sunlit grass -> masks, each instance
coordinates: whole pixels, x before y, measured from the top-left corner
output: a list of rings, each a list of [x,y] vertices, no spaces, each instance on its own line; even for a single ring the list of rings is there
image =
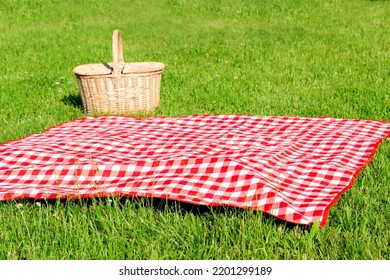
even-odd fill
[[[339,0],[327,1],[253,1],[249,0],[197,1],[182,0],[144,1],[19,1],[3,0],[0,6],[0,143],[41,132],[51,126],[84,116],[73,68],[81,64],[111,61],[111,34],[118,27],[123,33],[125,61],[163,61],[166,65],[161,86],[161,102],[154,115],[176,116],[192,114],[241,114],[315,117],[319,116],[390,121],[390,81],[389,76],[390,6],[388,1]],[[38,206],[33,200],[0,203],[0,259],[389,259],[390,222],[390,143],[387,139],[380,147],[370,166],[363,170],[352,189],[345,193],[332,209],[326,227],[322,229],[293,226],[261,213],[229,208],[199,208],[173,203],[143,199],[119,199],[82,201],[42,202]]]

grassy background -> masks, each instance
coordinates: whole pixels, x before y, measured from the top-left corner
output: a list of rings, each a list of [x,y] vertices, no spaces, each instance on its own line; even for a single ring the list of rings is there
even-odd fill
[[[154,115],[176,116],[192,114],[218,114],[222,113],[263,115],[316,116],[390,121],[390,1],[340,0],[321,1],[247,0],[206,0],[100,1],[96,0],[72,1],[1,0],[0,9],[0,143],[43,131],[51,126],[83,116],[77,85],[72,70],[76,65],[111,61],[111,34],[116,27],[122,31],[125,61],[161,61],[167,64],[161,87],[161,102]],[[0,204],[0,259],[389,259],[390,221],[390,140],[380,146],[372,163],[361,173],[352,189],[345,193],[331,211],[327,226],[323,229],[293,226],[260,213],[227,208],[204,209],[176,203],[139,199],[124,199],[38,203],[30,201],[5,202]]]

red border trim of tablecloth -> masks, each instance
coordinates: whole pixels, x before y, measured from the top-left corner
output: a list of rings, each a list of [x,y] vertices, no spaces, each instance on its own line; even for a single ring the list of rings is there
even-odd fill
[[[352,188],[358,176],[360,175],[361,171],[369,165],[374,157],[380,144],[388,137],[390,137],[390,133],[389,132],[388,136],[379,141],[378,142],[372,152],[372,153],[364,166],[356,170],[353,176],[351,183],[342,190],[336,195],[325,209],[323,219],[320,223],[320,227],[324,227],[326,225],[331,208],[335,205],[340,198],[343,193]]]

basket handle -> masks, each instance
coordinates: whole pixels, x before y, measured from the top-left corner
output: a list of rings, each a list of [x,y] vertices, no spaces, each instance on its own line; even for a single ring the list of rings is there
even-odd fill
[[[112,43],[113,63],[113,75],[117,75],[121,74],[122,69],[119,69],[120,64],[124,63],[123,53],[122,40],[120,31],[116,29],[113,33]]]

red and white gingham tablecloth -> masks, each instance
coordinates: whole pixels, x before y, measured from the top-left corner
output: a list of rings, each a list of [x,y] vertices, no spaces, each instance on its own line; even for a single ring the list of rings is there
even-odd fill
[[[300,224],[311,224],[317,220],[324,226],[331,206],[337,201],[342,193],[352,186],[360,170],[370,162],[382,140],[390,135],[390,123],[375,121],[322,118],[275,117],[259,117],[247,115],[194,115],[182,117],[153,117],[141,119],[118,116],[89,117],[79,119],[50,128],[44,132],[0,145],[0,201],[25,198],[35,199],[80,198],[114,195],[163,198],[201,205],[218,206],[224,205],[260,210],[290,222]]]

